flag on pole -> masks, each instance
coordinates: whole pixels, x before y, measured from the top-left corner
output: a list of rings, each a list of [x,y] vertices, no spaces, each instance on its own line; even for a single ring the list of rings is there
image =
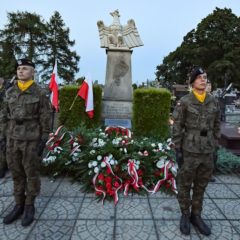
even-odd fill
[[[79,89],[78,94],[81,98],[85,100],[85,104],[87,115],[88,113],[89,118],[93,118],[94,116],[94,112],[93,95],[93,87],[92,80],[90,76],[87,76],[83,82]]]
[[[49,89],[50,89],[52,93],[51,94],[51,101],[52,105],[55,109],[57,112],[59,107],[58,104],[58,90],[57,73],[57,61],[55,61],[55,63],[52,75],[51,74],[51,79],[49,85]]]

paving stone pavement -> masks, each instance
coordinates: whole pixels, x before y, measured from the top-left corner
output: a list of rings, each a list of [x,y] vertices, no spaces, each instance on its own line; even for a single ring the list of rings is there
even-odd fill
[[[94,194],[86,194],[80,191],[80,185],[77,183],[72,184],[68,178],[63,178],[52,181],[46,177],[42,177],[42,190],[36,202],[36,210],[35,221],[28,227],[22,227],[20,219],[9,225],[4,225],[2,222],[4,217],[11,209],[14,205],[14,200],[12,194],[12,181],[9,172],[6,177],[0,180],[0,240],[82,240],[147,240],[168,240],[172,239],[176,240],[189,239],[196,240],[201,239],[240,240],[240,175],[233,174],[229,175],[217,175],[215,183],[209,183],[205,194],[203,216],[207,223],[211,226],[212,232],[211,237],[204,237],[191,225],[191,236],[183,236],[179,230],[179,224],[180,212],[176,198],[160,193],[147,196],[141,196],[135,195],[126,197],[120,195],[118,203],[115,208],[114,203],[105,201],[104,205],[96,201]]]

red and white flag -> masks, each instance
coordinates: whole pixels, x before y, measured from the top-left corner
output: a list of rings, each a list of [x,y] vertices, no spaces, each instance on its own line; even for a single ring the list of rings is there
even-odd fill
[[[51,101],[52,105],[55,109],[57,112],[59,107],[58,102],[58,86],[57,77],[58,79],[57,74],[57,62],[56,60],[55,64],[51,78],[49,85],[49,87],[52,93],[51,94]]]
[[[90,76],[87,76],[80,87],[78,94],[81,98],[85,100],[85,104],[87,115],[88,113],[89,118],[93,118],[94,116],[94,111],[93,94],[93,87],[92,80]]]

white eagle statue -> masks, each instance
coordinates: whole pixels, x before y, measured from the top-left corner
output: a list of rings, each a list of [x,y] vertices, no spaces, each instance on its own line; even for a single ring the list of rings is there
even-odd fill
[[[136,47],[143,46],[143,42],[141,40],[134,21],[133,19],[128,20],[127,25],[123,26],[120,23],[120,18],[119,20],[120,15],[118,10],[114,10],[116,11],[110,13],[111,16],[113,16],[113,23],[109,26],[105,26],[103,21],[98,21],[97,24],[99,32],[100,39],[100,43],[102,48],[123,48],[130,49]]]

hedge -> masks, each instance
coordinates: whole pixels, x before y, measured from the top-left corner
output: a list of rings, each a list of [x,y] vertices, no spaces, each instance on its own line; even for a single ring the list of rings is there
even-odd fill
[[[133,106],[133,130],[136,135],[140,136],[165,138],[169,136],[169,119],[171,100],[171,94],[168,90],[163,88],[159,89],[153,88],[143,89],[141,88],[134,91]]]
[[[59,100],[60,110],[58,116],[58,125],[64,124],[67,129],[71,130],[82,124],[84,124],[88,127],[96,127],[100,125],[101,123],[101,112],[102,94],[102,90],[100,86],[95,85],[93,86],[94,104],[94,118],[90,119],[85,111],[85,103],[83,99],[79,97],[78,96],[71,110],[69,110],[70,107],[76,96],[79,89],[79,86],[66,86],[60,89]]]

